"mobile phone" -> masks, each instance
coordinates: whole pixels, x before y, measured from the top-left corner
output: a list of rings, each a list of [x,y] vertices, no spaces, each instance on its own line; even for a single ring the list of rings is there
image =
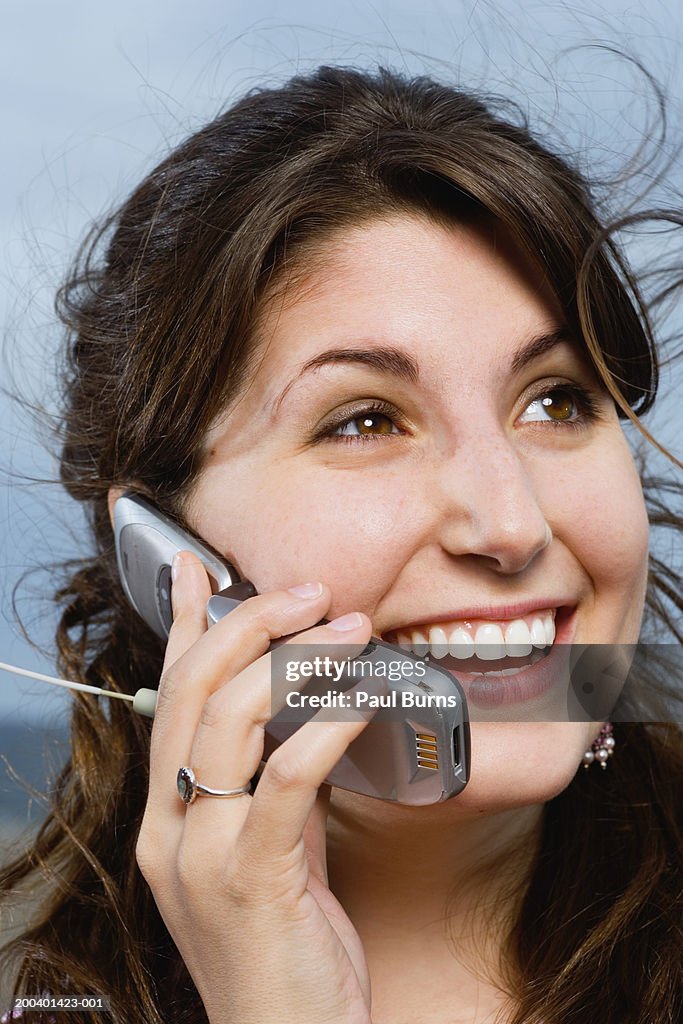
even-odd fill
[[[470,738],[468,708],[462,688],[450,672],[403,649],[373,636],[364,651],[355,660],[370,664],[370,672],[378,672],[390,662],[396,667],[391,679],[384,675],[391,711],[376,716],[350,746],[325,781],[332,785],[374,798],[414,805],[427,805],[455,797],[467,784],[470,772]],[[214,592],[207,605],[207,622],[210,627],[244,601],[257,594],[252,583],[240,579],[237,571],[203,540],[184,529],[141,496],[127,491],[114,505],[114,529],[117,563],[123,589],[134,609],[157,635],[166,639],[172,623],[171,588],[171,562],[176,551],[191,550],[201,559],[211,579]],[[279,713],[266,725],[264,760],[299,727],[293,716]],[[269,648],[274,651],[283,644],[278,640]]]

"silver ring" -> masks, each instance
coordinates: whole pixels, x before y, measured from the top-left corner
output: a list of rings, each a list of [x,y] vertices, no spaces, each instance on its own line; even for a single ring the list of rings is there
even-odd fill
[[[184,803],[189,804],[193,803],[197,796],[209,796],[223,798],[233,798],[250,792],[251,787],[250,783],[236,789],[222,790],[210,788],[199,783],[193,770],[189,767],[180,767],[177,776],[177,790]]]

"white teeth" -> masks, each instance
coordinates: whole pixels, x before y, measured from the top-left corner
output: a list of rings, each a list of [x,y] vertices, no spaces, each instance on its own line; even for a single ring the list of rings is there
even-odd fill
[[[546,615],[544,618],[544,623],[547,645],[550,646],[554,643],[556,632],[554,619],[552,615]]]
[[[431,654],[434,658],[439,659],[446,657],[449,652],[449,648],[448,639],[444,630],[440,627],[431,627],[429,634],[429,645]]]
[[[522,619],[516,619],[505,629],[505,643],[507,655],[513,657],[525,657],[531,654],[532,648],[531,634],[527,623]]]
[[[451,632],[449,640],[449,654],[454,658],[463,660],[474,656],[475,652],[475,643],[470,633],[462,627],[458,627]]]
[[[449,628],[447,624],[426,626],[421,629],[397,633],[395,642],[405,650],[412,651],[419,657],[429,656],[440,659],[450,656],[459,660],[466,660],[475,656],[483,660],[493,661],[507,657],[514,658],[529,657],[534,649],[544,649],[552,646],[555,640],[555,608],[507,622],[478,621],[463,623]],[[514,667],[506,671],[506,675],[517,672]]]
[[[414,631],[412,637],[412,648],[414,653],[419,657],[423,657],[429,652],[429,644],[426,636],[422,633],[418,631]]]
[[[498,624],[482,624],[477,628],[474,640],[475,644],[475,652],[478,658],[482,660],[496,660],[505,657],[505,647],[502,630]]]
[[[530,632],[531,637],[531,641],[534,647],[543,648],[547,645],[546,633],[543,621],[540,617],[534,618]]]

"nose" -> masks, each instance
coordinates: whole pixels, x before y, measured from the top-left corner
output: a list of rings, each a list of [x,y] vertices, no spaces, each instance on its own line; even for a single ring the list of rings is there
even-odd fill
[[[441,499],[440,543],[452,555],[474,556],[485,560],[491,569],[501,574],[521,573],[551,541],[552,533],[538,500],[532,480],[522,458],[506,437],[499,436],[457,452],[447,459],[440,459],[438,469],[438,489]]]

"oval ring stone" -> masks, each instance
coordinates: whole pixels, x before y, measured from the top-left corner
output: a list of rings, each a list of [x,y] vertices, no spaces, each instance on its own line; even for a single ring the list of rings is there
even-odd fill
[[[177,789],[180,796],[184,803],[189,804],[193,802],[196,797],[196,780],[193,772],[190,768],[182,767],[178,770],[177,781]]]

